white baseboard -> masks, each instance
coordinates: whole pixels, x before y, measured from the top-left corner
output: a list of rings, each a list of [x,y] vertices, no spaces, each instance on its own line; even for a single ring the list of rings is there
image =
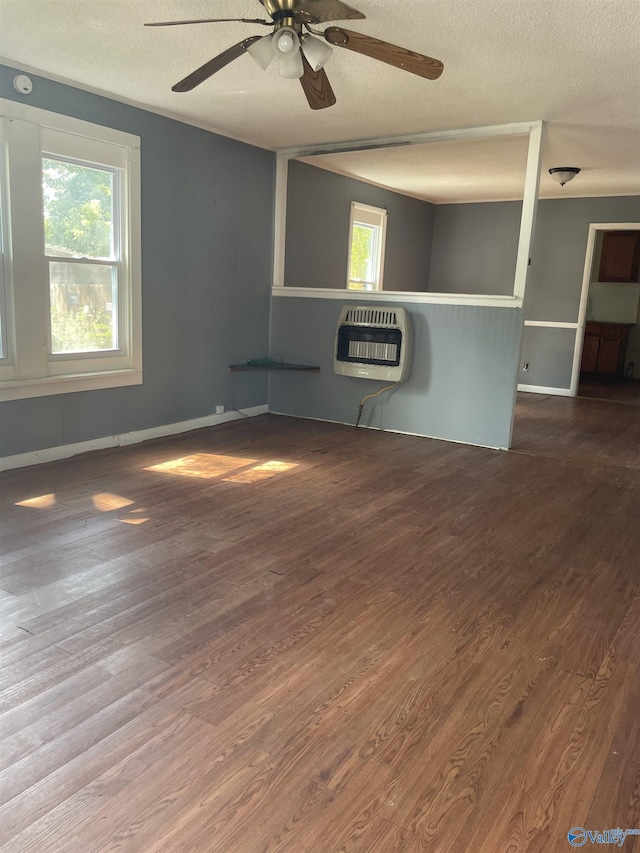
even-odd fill
[[[571,389],[539,386],[518,384],[517,390],[524,392],[568,397],[575,396],[571,393]]]
[[[174,435],[194,430],[217,425],[247,417],[254,417],[268,412],[268,404],[243,409],[242,414],[234,410],[219,414],[213,414],[192,420],[176,423],[80,442],[0,458],[0,471],[9,470],[68,458],[82,453],[119,446],[124,446],[162,437]]]

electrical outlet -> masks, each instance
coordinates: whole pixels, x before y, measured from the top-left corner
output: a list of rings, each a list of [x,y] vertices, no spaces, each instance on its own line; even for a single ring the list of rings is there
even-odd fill
[[[224,405],[222,405],[218,404],[217,406],[216,404],[216,414],[223,414],[224,412]]]

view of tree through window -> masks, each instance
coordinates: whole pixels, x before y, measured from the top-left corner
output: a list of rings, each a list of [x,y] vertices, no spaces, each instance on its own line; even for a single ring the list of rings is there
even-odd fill
[[[113,171],[52,158],[43,157],[43,206],[46,254],[49,259],[51,344],[52,353],[90,352],[117,349],[117,277],[115,235],[113,219],[115,175]]]
[[[352,242],[350,260],[350,271],[349,275],[350,289],[370,289],[369,285],[373,282],[374,276],[373,267],[375,255],[375,249],[376,231],[374,227],[360,223],[354,222],[352,230]]]
[[[349,240],[349,252],[347,290],[374,291],[382,288],[382,275],[384,260],[384,250],[386,230],[386,210],[357,202],[352,200],[351,205]]]

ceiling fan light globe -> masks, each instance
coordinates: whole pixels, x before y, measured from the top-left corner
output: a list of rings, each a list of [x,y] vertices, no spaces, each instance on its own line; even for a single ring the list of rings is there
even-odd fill
[[[304,67],[301,52],[298,50],[291,56],[284,58],[278,59],[278,69],[281,76],[288,79],[300,79],[304,74]]]
[[[275,57],[274,48],[271,35],[267,35],[248,47],[247,51],[258,65],[264,70],[266,70]]]
[[[272,37],[273,51],[278,58],[285,58],[298,52],[300,43],[297,33],[292,29],[288,27],[283,27],[275,32]]]
[[[302,51],[313,71],[317,71],[324,67],[332,54],[332,48],[327,44],[319,39],[309,35],[305,35],[302,40]]]

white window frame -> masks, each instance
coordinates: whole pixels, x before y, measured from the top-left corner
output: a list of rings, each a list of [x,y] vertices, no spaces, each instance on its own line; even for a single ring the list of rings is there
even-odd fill
[[[7,149],[3,123],[0,120],[0,368],[9,362],[10,356],[13,351],[10,318],[14,314],[9,299],[9,291],[6,283],[11,279],[9,265],[10,256],[7,250],[9,243],[8,218],[7,177]]]
[[[383,287],[384,264],[386,243],[387,213],[386,209],[351,201],[349,239],[349,250],[346,289],[355,292],[366,292],[381,291]],[[363,281],[364,288],[354,288],[350,287],[352,280],[350,276],[353,245],[353,233],[354,225],[363,225],[375,229],[376,233],[373,263],[373,278],[369,281]]]
[[[6,309],[9,347],[6,359],[0,359],[0,401],[137,384],[142,383],[142,340],[140,198],[140,138],[133,135],[14,102],[0,99],[0,113],[7,141],[8,163],[8,202],[5,207],[8,264]],[[119,212],[114,211],[120,251],[117,262],[119,270],[118,350],[51,355],[49,261],[45,253],[42,195],[42,156],[65,159],[117,172],[120,198]]]

